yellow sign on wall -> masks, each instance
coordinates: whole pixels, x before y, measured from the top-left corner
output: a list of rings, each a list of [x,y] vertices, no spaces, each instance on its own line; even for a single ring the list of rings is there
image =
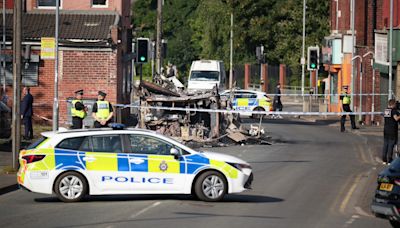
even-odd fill
[[[41,59],[55,59],[55,38],[51,37],[42,37],[41,40]]]

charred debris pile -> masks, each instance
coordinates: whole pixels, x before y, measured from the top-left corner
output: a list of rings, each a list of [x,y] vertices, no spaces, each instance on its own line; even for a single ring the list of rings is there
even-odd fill
[[[220,96],[218,90],[214,89],[210,91],[194,92],[189,92],[181,89],[177,89],[167,83],[168,87],[163,84],[159,84],[142,81],[137,91],[140,98],[140,104],[141,108],[138,117],[138,127],[154,130],[160,133],[177,139],[187,144],[203,146],[223,146],[229,144],[269,144],[269,138],[259,124],[252,125],[246,129],[241,123],[239,115],[229,112],[222,113],[215,110],[232,110],[232,97]],[[154,107],[162,107],[175,108],[180,110],[158,109]],[[211,110],[208,112],[202,111],[186,110],[187,109],[203,109]]]

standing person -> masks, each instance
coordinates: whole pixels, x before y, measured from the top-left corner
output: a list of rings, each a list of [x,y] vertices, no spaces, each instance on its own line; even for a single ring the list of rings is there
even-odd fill
[[[98,94],[98,98],[97,102],[93,105],[92,114],[93,118],[95,119],[94,126],[95,128],[108,127],[108,125],[110,121],[113,116],[113,109],[111,103],[107,101],[105,101],[105,98],[107,94],[99,90]]]
[[[340,96],[341,106],[341,112],[352,112],[351,108],[350,107],[351,102],[351,98],[348,94],[348,87],[344,85],[342,95]],[[346,114],[345,114],[341,116],[341,132],[345,132],[345,128]],[[353,114],[349,114],[352,129],[358,129],[356,126],[355,121],[355,117]]]
[[[388,102],[388,107],[385,109],[384,114],[384,143],[383,147],[382,156],[383,164],[390,164],[392,160],[392,155],[394,146],[397,141],[398,137],[398,122],[400,119],[400,114],[397,110],[396,107],[396,103],[395,99],[390,99]]]
[[[282,111],[283,107],[281,100],[281,89],[280,91],[281,86],[279,82],[276,87],[275,96],[274,94],[273,103],[273,111]],[[282,118],[282,116],[278,114],[279,115],[273,115],[273,118]]]
[[[168,63],[167,68],[167,72],[165,73],[167,73],[166,77],[169,78],[175,76],[175,71],[171,63]]]
[[[83,94],[83,90],[77,90],[79,91],[75,91],[75,98],[76,99],[72,100],[71,112],[72,118],[72,125],[71,129],[82,129],[83,127],[83,120],[87,115],[87,109],[83,104],[82,98]]]
[[[29,140],[33,139],[33,129],[32,125],[33,107],[33,97],[30,93],[30,89],[29,87],[25,87],[24,86],[23,91],[24,96],[21,102],[21,118],[22,118],[25,130],[24,138],[25,140]]]

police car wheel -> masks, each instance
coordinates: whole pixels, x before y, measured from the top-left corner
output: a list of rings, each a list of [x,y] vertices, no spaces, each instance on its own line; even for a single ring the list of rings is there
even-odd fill
[[[195,193],[197,197],[201,200],[210,202],[217,201],[221,200],[223,198],[227,191],[227,184],[225,178],[219,173],[215,171],[208,171],[198,176],[200,177],[196,180],[195,187]]]
[[[262,114],[252,114],[252,118],[255,119],[261,119],[259,118],[264,117],[264,115]],[[261,107],[257,107],[252,110],[254,111],[265,111],[265,109]]]
[[[55,185],[55,192],[59,199],[64,202],[76,202],[81,200],[85,195],[87,191],[87,184],[85,179],[81,174],[74,172],[65,172],[57,178]]]

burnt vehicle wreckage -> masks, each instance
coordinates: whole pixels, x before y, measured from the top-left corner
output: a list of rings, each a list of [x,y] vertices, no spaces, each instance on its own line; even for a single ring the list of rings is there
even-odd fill
[[[183,142],[188,144],[204,146],[222,146],[228,144],[242,143],[263,144],[271,144],[270,139],[261,127],[262,117],[259,124],[252,125],[246,129],[241,123],[240,114],[232,112],[232,105],[233,97],[220,96],[218,91],[215,87],[213,90],[190,93],[179,88],[174,87],[171,83],[153,83],[145,81],[141,81],[140,85],[135,90],[137,95],[140,99],[140,103],[136,107],[138,122],[137,126],[141,128],[151,129],[165,135],[178,139]],[[223,112],[217,110],[228,110]]]

